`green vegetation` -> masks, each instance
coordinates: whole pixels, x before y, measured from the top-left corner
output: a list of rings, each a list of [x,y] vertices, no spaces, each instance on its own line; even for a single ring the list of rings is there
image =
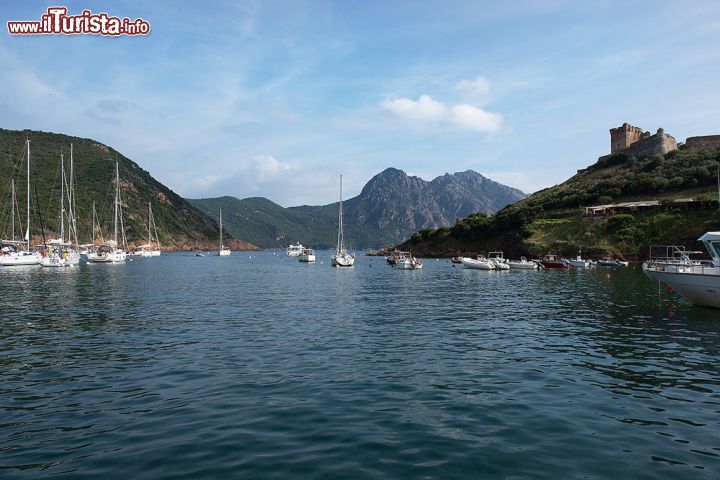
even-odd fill
[[[713,148],[698,150],[681,150],[648,158],[628,157],[622,154],[602,157],[598,162],[561,184],[538,192],[501,210],[491,217],[475,214],[458,221],[450,230],[420,231],[399,247],[427,255],[442,255],[462,251],[483,251],[501,249],[513,255],[536,255],[550,250],[569,255],[580,249],[592,255],[612,254],[636,258],[644,257],[650,244],[679,244],[693,246],[697,237],[706,231],[720,229],[720,217],[717,200],[717,172],[720,167],[720,152]],[[585,216],[583,206],[611,204],[638,200],[659,200],[660,205],[647,209],[609,213],[604,216]],[[695,199],[690,205],[675,203],[676,199]]]
[[[119,162],[125,228],[128,242],[143,243],[147,238],[147,204],[151,201],[160,239],[164,245],[178,245],[189,242],[218,241],[218,225],[152,177],[135,163],[113,149],[92,140],[51,133],[32,131],[13,131],[0,129],[0,169],[3,173],[0,182],[0,237],[9,238],[11,234],[11,179],[15,180],[20,215],[24,224],[25,212],[26,166],[25,139],[29,137],[31,144],[31,167],[33,235],[40,235],[39,216],[41,212],[46,237],[55,236],[59,233],[60,153],[64,151],[66,170],[69,166],[71,142],[74,147],[74,159],[76,174],[76,194],[79,242],[87,242],[91,239],[92,205],[96,201],[96,208],[103,232],[107,237],[113,214],[113,199],[115,160]],[[16,237],[22,236],[16,223]]]

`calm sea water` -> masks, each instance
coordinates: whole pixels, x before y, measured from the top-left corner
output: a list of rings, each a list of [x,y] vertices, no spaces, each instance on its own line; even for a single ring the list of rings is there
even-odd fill
[[[300,264],[279,254],[234,252],[231,257],[195,257],[190,254],[174,254],[115,265],[88,265],[70,269],[0,268],[0,478],[19,478],[464,478],[717,479],[720,475],[720,311],[694,307],[646,278],[638,268],[561,272],[487,272],[453,267],[448,261],[427,260],[424,271],[398,271],[386,266],[382,258],[360,257],[354,269],[332,269],[328,252],[320,252],[318,264]]]

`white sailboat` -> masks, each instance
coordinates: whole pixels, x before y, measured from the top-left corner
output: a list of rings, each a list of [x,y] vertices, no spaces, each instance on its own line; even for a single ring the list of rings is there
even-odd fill
[[[107,242],[88,253],[87,260],[92,263],[117,263],[124,262],[127,257],[127,252],[123,249],[118,248],[118,222],[120,222],[120,227],[122,230],[122,213],[120,195],[119,169],[117,161],[116,163],[116,183],[114,207],[114,233],[113,240]],[[121,237],[124,238],[124,232]]]
[[[159,238],[158,238],[156,226],[152,212],[151,203],[148,202],[148,243],[139,247],[141,248],[131,253],[132,256],[151,257],[160,256],[161,254]],[[152,243],[153,236],[154,234],[155,244]]]
[[[227,256],[231,254],[231,250],[225,247],[224,242],[223,244],[222,223],[222,211],[220,208],[219,216],[220,238],[218,255],[221,256]]]
[[[73,149],[71,143],[70,181],[68,182],[65,176],[64,161],[64,156],[61,152],[61,167],[60,171],[61,175],[60,214],[60,237],[57,239],[53,239],[48,242],[48,249],[43,255],[39,263],[45,267],[57,267],[77,265],[80,261],[80,256],[77,250],[77,237],[75,234],[75,249],[71,248],[73,244],[69,241],[73,235],[75,222],[74,221],[74,210],[73,167],[73,159],[72,155]],[[67,215],[70,236],[66,239],[65,219]],[[67,198],[69,205],[68,211],[65,209],[66,185],[68,186],[67,193]]]
[[[333,266],[342,267],[351,267],[354,265],[355,255],[350,254],[345,248],[344,243],[343,218],[342,199],[342,173],[340,176],[340,190],[339,213],[339,218],[338,239],[337,246],[331,257],[331,262]]]
[[[38,265],[41,257],[39,253],[31,251],[30,246],[31,235],[30,220],[30,142],[28,138],[26,141],[27,155],[27,192],[26,217],[25,250],[18,250],[16,245],[3,247],[0,257],[0,266],[13,266]]]

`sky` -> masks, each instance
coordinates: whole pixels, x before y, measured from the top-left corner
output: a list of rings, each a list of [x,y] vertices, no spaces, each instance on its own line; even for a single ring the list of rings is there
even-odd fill
[[[425,0],[345,1],[130,1],[40,2],[29,0],[1,3],[3,32],[0,36],[0,118],[1,128],[42,130],[95,139],[122,152],[180,195],[191,198],[264,196],[284,206],[331,203],[338,198],[338,175],[343,172],[345,198],[357,195],[370,177],[391,166],[428,180],[443,174],[471,169],[528,193],[562,182],[609,151],[609,129],[627,122],[653,132],[662,127],[680,142],[689,136],[720,134],[720,1],[646,2],[556,0],[538,1]],[[76,15],[84,9],[150,22],[151,34],[142,37],[62,36],[10,36],[5,25],[8,20],[38,20],[48,7],[60,4]]]

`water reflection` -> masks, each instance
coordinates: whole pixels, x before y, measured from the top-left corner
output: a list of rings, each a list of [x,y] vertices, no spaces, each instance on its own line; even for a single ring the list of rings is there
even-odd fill
[[[13,476],[36,478],[40,472],[102,477],[121,468],[131,476],[287,476],[428,477],[514,476],[520,478],[596,477],[601,478],[712,478],[720,453],[717,435],[720,392],[717,359],[720,346],[718,312],[695,307],[650,281],[636,268],[559,272],[487,272],[453,267],[448,261],[427,261],[422,271],[400,271],[386,266],[382,258],[360,257],[353,269],[330,268],[328,252],[318,252],[318,262],[311,266],[268,253],[199,258],[177,254],[114,265],[89,265],[71,269],[0,269],[5,295],[1,297],[0,364],[4,375],[0,391],[2,470]]]

